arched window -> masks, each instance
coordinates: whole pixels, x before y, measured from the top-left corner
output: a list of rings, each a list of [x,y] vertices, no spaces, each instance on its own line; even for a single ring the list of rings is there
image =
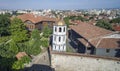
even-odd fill
[[[65,26],[64,28],[64,33],[65,31]]]
[[[55,31],[56,33],[57,29],[55,26]]]
[[[29,25],[30,30],[31,29],[31,25]]]
[[[60,33],[62,30],[60,26],[59,31]]]
[[[59,37],[59,43],[61,41],[61,37]]]

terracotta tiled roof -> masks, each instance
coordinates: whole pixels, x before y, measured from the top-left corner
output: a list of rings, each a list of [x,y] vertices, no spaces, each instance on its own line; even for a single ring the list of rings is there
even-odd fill
[[[101,28],[98,27],[90,24],[84,23],[80,23],[82,24],[74,25],[72,25],[69,27],[83,37],[85,38],[82,38],[78,39],[81,43],[87,47],[91,45],[97,48],[120,48],[120,39],[118,38],[102,38],[105,36],[114,34],[114,32]]]
[[[16,17],[20,19],[24,22],[28,20],[29,20],[35,24],[42,21],[52,21],[56,22],[57,19],[56,18],[52,18],[41,16],[33,15],[32,13],[28,13],[28,14],[19,15]]]
[[[120,31],[120,25],[113,25],[113,29],[116,31]]]
[[[88,40],[90,39],[97,38],[101,36],[105,36],[106,35],[114,33],[113,32],[99,27],[89,24],[81,22],[80,24],[76,25],[71,25],[70,28],[77,32],[79,34],[83,37]]]
[[[102,39],[97,48],[116,48],[120,49],[120,37],[119,39],[117,38],[106,38]]]
[[[16,58],[19,60],[23,57],[28,55],[24,52],[18,52],[20,53],[16,54]]]
[[[89,47],[91,45],[95,47],[96,48],[115,48],[120,49],[120,39],[118,38],[97,38],[99,39],[95,39],[91,41],[87,41],[84,39],[78,39],[81,43],[87,47]]]
[[[89,41],[92,46],[97,47],[99,43],[99,41],[100,43],[102,38],[97,38],[99,39],[95,39],[91,41]]]

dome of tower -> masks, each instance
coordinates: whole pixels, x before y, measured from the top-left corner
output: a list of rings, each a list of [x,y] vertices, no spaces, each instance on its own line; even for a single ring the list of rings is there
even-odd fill
[[[60,20],[60,22],[59,20],[57,24],[61,26],[66,24],[65,23],[63,20]]]

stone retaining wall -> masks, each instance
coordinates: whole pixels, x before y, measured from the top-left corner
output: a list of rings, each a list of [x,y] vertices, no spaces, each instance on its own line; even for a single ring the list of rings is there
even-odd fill
[[[118,58],[113,59],[115,58],[106,58],[105,56],[105,58],[88,55],[75,54],[67,53],[52,53],[51,51],[51,65],[55,70],[56,71],[120,71],[120,59]]]

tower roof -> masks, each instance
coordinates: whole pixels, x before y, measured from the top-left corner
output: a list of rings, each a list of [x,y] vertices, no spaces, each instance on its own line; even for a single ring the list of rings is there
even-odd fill
[[[66,24],[65,23],[63,20],[62,20],[60,20],[56,23],[61,26]]]

